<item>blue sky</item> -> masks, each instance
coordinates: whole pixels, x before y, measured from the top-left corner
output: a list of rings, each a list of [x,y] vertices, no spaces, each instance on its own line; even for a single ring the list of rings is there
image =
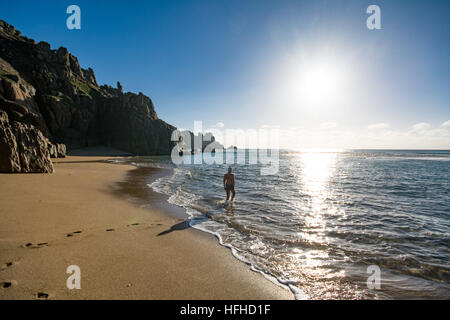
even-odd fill
[[[194,120],[202,120],[206,127],[221,122],[228,128],[255,128],[269,126],[295,131],[302,141],[299,146],[438,148],[450,148],[450,124],[444,125],[450,118],[450,24],[449,19],[450,1],[299,1],[234,0],[144,1],[5,1],[0,2],[0,18],[13,25],[28,37],[49,42],[53,49],[63,45],[80,60],[81,66],[94,68],[98,83],[114,85],[119,80],[126,91],[141,92],[153,98],[159,117],[178,127],[192,129]],[[82,30],[67,30],[66,25],[66,7],[72,4],[80,5],[82,16]],[[381,9],[382,30],[367,30],[366,25],[366,7],[376,3]],[[315,83],[311,79],[317,70],[337,70],[320,76],[313,90],[318,96],[307,102],[301,94],[303,83]],[[323,100],[321,82],[336,87],[327,100]]]

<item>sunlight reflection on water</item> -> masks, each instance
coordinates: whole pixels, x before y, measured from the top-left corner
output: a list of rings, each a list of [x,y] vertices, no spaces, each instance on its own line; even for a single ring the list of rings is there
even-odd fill
[[[385,151],[339,151],[335,150],[293,151],[280,151],[280,170],[276,176],[261,176],[259,165],[233,167],[237,180],[237,201],[231,206],[224,206],[221,173],[226,171],[226,165],[208,166],[188,166],[177,168],[173,176],[163,179],[152,185],[156,190],[171,195],[170,202],[184,207],[196,223],[195,227],[218,235],[224,244],[236,248],[239,258],[250,263],[257,269],[294,284],[305,292],[310,298],[321,299],[333,298],[348,299],[388,297],[392,298],[447,297],[450,289],[448,278],[448,216],[449,166],[441,158],[450,159],[450,154],[441,152]],[[368,290],[366,283],[368,265],[378,265],[382,269],[383,279],[382,291]]]

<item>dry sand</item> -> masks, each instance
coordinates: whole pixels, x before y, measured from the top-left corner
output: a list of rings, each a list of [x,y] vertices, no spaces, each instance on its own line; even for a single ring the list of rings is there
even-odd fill
[[[117,196],[118,190],[132,186],[125,178],[137,170],[132,166],[95,162],[107,158],[72,156],[55,161],[55,174],[28,174],[0,175],[0,299],[35,299],[39,297],[47,299],[293,299],[292,293],[267,280],[261,275],[250,270],[248,266],[234,258],[229,249],[220,246],[214,237],[191,228],[173,231],[182,221],[179,216],[157,206],[149,208]],[[66,270],[69,265],[78,265],[81,270],[81,290],[66,288],[67,275]]]

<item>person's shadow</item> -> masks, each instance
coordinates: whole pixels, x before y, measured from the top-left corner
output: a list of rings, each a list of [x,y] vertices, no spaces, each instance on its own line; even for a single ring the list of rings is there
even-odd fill
[[[170,233],[174,231],[180,231],[185,230],[195,225],[200,224],[206,220],[204,219],[209,219],[213,220],[218,221],[214,216],[207,212],[201,216],[194,218],[189,219],[178,223],[170,227],[170,229],[164,231],[158,234],[157,236],[162,236]],[[231,204],[229,207],[225,208],[227,215],[234,215],[234,206]]]
[[[176,224],[170,227],[170,229],[164,231],[158,234],[157,236],[162,236],[175,231],[181,231],[189,228],[197,224],[199,224],[203,222],[198,220],[201,220],[197,218],[198,219],[189,219]]]

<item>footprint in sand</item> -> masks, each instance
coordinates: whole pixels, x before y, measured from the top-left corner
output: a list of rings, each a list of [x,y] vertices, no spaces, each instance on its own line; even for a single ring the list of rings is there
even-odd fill
[[[46,242],[41,242],[43,243],[32,244],[34,243],[28,243],[22,246],[22,247],[27,248],[39,248],[44,247],[50,245]]]
[[[36,294],[36,298],[40,300],[45,300],[49,298],[49,294],[44,292],[39,292]]]
[[[4,263],[3,263],[0,268],[0,270],[4,270],[11,267],[18,262],[12,261]]]
[[[70,233],[66,234],[66,237],[71,237],[75,235],[75,234],[79,234],[83,232],[81,231],[77,231]]]
[[[155,223],[153,224],[148,224],[146,228],[144,229],[151,229],[156,227],[163,226],[163,224],[159,223]],[[143,225],[139,223],[134,223],[127,225],[127,227],[138,226],[145,226],[145,224]]]
[[[137,226],[141,224],[137,223],[133,223],[126,226],[128,227],[133,226]]]
[[[4,289],[11,288],[13,286],[17,285],[17,282],[15,280],[11,280],[9,281],[4,281],[0,282],[0,288],[6,288]]]

